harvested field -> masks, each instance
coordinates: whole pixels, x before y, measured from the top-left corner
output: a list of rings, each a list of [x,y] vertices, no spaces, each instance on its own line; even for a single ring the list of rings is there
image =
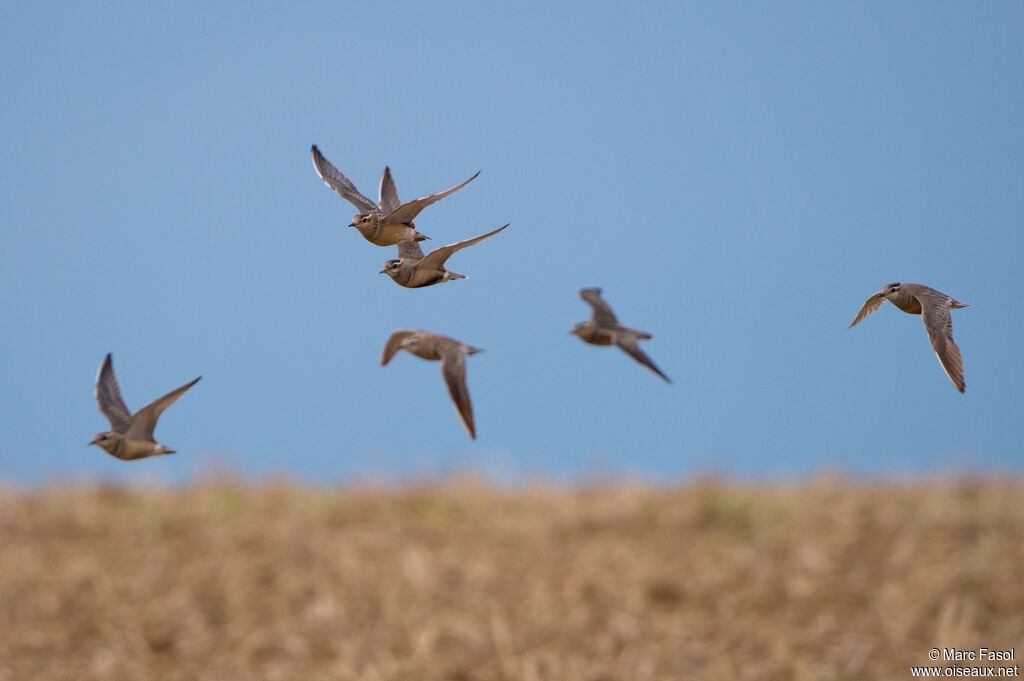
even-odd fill
[[[911,678],[910,665],[929,665],[929,648],[1015,649],[1024,656],[1024,483],[1018,480],[890,484],[824,479],[799,485],[747,486],[705,480],[670,488],[623,484],[568,488],[538,485],[505,490],[470,480],[389,488],[311,489],[282,483],[248,486],[214,480],[176,491],[111,487],[56,487],[35,491],[0,490],[0,681],[84,680],[492,680],[625,681],[634,679],[791,680]]]

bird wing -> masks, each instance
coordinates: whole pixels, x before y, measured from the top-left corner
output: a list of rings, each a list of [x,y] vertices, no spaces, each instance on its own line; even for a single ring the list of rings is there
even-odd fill
[[[404,259],[408,259],[416,261],[420,261],[424,258],[424,254],[418,242],[414,241],[406,241],[397,243],[398,257]]]
[[[601,288],[592,288],[580,289],[578,293],[580,298],[589,304],[593,310],[593,318],[599,327],[612,327],[618,325],[618,320],[610,306],[605,302],[601,296]]]
[[[130,426],[127,432],[128,439],[145,440],[152,440],[154,431],[160,416],[165,410],[173,404],[187,391],[202,378],[198,377],[188,383],[148,404],[141,409],[132,417]]]
[[[441,349],[442,359],[442,374],[446,382],[450,396],[462,423],[471,437],[475,441],[475,427],[472,406],[468,389],[466,375],[465,356],[456,343],[444,343]]]
[[[615,339],[616,345],[632,358],[647,367],[669,383],[672,382],[643,351],[639,348],[636,337],[631,334],[615,334]]]
[[[401,205],[391,212],[386,215],[386,221],[393,223],[408,223],[414,220],[422,210],[436,202],[441,200],[462,189],[477,177],[481,173],[479,171],[466,181],[461,184],[439,193],[416,199],[407,203]]]
[[[922,312],[922,320],[928,333],[933,349],[946,374],[961,393],[965,391],[964,369],[961,352],[953,337],[953,329],[950,310],[943,295],[930,295],[926,293],[918,293],[916,297],[921,304]]]
[[[110,422],[112,432],[119,433],[124,433],[128,430],[132,417],[130,411],[124,403],[112,365],[112,355],[108,352],[98,371],[95,383],[95,395],[99,410]]]
[[[388,340],[382,354],[381,361],[382,366],[387,365],[399,350],[403,341],[409,337],[419,334],[420,332],[415,330],[401,329],[395,331]]]
[[[311,149],[312,162],[317,173],[324,183],[343,198],[351,203],[363,214],[379,210],[378,206],[371,200],[361,194],[351,181],[347,178],[322,155],[317,146],[313,145]]]
[[[389,167],[386,167],[381,179],[379,191],[380,208],[385,214],[390,213],[400,207],[401,203],[398,194],[396,186],[392,178]]]
[[[885,300],[884,296],[880,293],[876,293],[867,300],[852,323],[847,328],[851,328],[868,316],[876,311],[881,307]]]
[[[436,269],[441,269],[448,258],[456,252],[480,242],[491,237],[500,232],[509,226],[509,223],[487,234],[486,234],[438,248],[430,252],[420,263],[420,267],[427,270]]]

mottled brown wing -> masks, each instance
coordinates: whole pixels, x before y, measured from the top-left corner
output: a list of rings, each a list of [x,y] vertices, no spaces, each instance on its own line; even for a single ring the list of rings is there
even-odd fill
[[[429,253],[421,262],[421,267],[430,270],[442,268],[447,259],[456,252],[463,249],[478,243],[493,236],[508,227],[509,223],[489,233],[473,238],[437,248]]]
[[[442,356],[442,374],[446,382],[450,396],[462,423],[471,437],[475,441],[475,427],[472,406],[467,384],[465,361],[465,355],[456,345],[447,343],[441,348]]]
[[[851,328],[868,316],[876,311],[881,307],[885,300],[884,296],[880,293],[876,293],[867,300],[852,323],[847,328]]]
[[[417,330],[401,329],[395,331],[388,340],[382,354],[381,361],[382,366],[387,365],[399,350],[402,343],[406,338],[421,333]]]
[[[953,328],[950,310],[947,305],[945,296],[935,296],[924,294],[918,294],[918,299],[922,308],[922,320],[926,328],[934,351],[943,369],[956,388],[961,392],[965,391],[964,368],[960,349],[953,339]]]
[[[313,164],[317,173],[324,183],[346,200],[353,204],[362,215],[379,210],[378,206],[371,200],[361,194],[350,180],[346,177],[324,157],[314,144],[311,149],[311,155]]]
[[[112,365],[112,356],[109,352],[102,363],[97,373],[94,392],[99,410],[109,420],[112,432],[124,434],[128,429],[132,419],[130,411],[124,403]]]
[[[159,418],[164,411],[173,404],[186,392],[202,378],[198,377],[188,383],[148,404],[133,416],[127,432],[128,439],[143,440],[152,440],[154,431]]]
[[[639,347],[635,339],[630,340],[624,339],[617,335],[616,338],[616,344],[627,354],[638,362],[647,367],[666,381],[671,384],[671,381]]]
[[[601,296],[601,288],[590,288],[580,289],[578,293],[579,297],[590,305],[593,311],[593,320],[601,327],[606,328],[620,325],[617,318],[609,305],[605,302]]]
[[[476,174],[461,184],[439,193],[416,199],[407,203],[401,205],[396,209],[386,215],[386,221],[393,223],[408,223],[414,220],[422,210],[436,202],[441,200],[462,189],[477,177],[480,173],[479,170]]]
[[[393,212],[401,205],[396,186],[392,178],[389,167],[386,167],[381,179],[379,191],[380,208],[385,214]]]

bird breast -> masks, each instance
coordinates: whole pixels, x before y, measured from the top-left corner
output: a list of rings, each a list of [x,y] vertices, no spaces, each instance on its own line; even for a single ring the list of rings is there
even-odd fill
[[[596,345],[610,345],[614,344],[614,335],[604,330],[598,328],[585,326],[579,330],[578,335],[585,342]]]
[[[917,298],[911,294],[900,290],[899,297],[890,298],[890,301],[900,309],[909,314],[921,314],[922,310],[921,304]]]
[[[413,348],[407,347],[406,349],[413,354],[423,359],[433,361],[437,361],[443,359],[437,348],[431,345],[427,346],[419,345]]]
[[[448,280],[446,273],[435,270],[425,270],[417,269],[409,272],[406,278],[405,286],[413,288],[433,285]]]

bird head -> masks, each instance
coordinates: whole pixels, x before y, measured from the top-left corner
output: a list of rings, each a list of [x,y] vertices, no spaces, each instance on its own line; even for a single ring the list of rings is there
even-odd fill
[[[394,277],[397,273],[401,266],[402,262],[403,261],[399,258],[386,261],[379,273],[384,273]]]
[[[358,228],[362,227],[366,227],[371,225],[374,218],[373,214],[363,214],[361,215],[357,215],[353,218],[353,222],[348,226]]]
[[[118,436],[111,432],[104,432],[96,435],[88,445],[97,445],[109,453],[112,453],[118,442]]]
[[[900,292],[901,288],[901,284],[897,282],[888,285],[880,292],[882,296],[887,298],[896,296]]]
[[[413,334],[402,340],[400,347],[409,351],[414,351],[420,346],[420,338],[418,334]]]

